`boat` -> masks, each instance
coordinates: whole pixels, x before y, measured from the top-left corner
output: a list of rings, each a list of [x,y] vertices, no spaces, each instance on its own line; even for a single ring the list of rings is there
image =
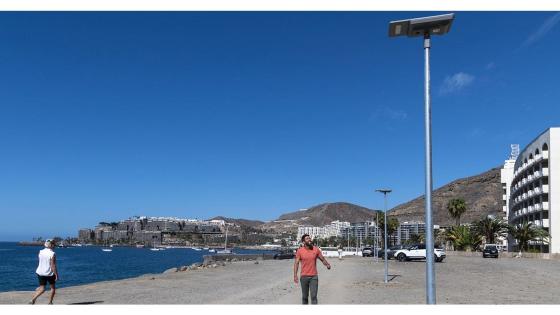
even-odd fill
[[[106,252],[110,252],[112,251],[112,247],[114,246],[110,245],[112,246],[108,246],[108,242],[106,240],[104,246],[102,249],[102,251]]]
[[[209,249],[208,252],[212,253],[216,253],[216,250],[214,249]]]
[[[142,244],[138,244],[137,243],[136,248],[144,248],[144,245]]]
[[[228,228],[227,223],[226,226],[226,231],[225,242],[224,249],[222,250],[217,250],[216,253],[221,254],[231,254],[232,252],[232,250],[227,248],[227,244]]]
[[[154,248],[150,248],[151,251],[159,251],[163,249],[152,247]]]
[[[210,250],[208,249],[210,248],[207,247],[203,248],[203,250]]]
[[[191,247],[191,249],[196,251],[200,251],[203,249],[196,247]]]

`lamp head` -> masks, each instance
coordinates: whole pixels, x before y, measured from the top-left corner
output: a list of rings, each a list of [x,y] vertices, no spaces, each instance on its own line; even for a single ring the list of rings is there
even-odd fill
[[[406,36],[411,37],[424,36],[425,34],[434,35],[442,35],[447,33],[450,31],[451,25],[454,19],[454,13],[411,19],[395,21],[391,21],[389,24],[389,37]]]

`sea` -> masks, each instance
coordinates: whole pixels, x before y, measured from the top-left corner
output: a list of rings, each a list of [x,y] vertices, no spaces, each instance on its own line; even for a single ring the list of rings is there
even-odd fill
[[[190,248],[170,248],[160,251],[153,251],[148,248],[142,248],[118,246],[113,247],[111,252],[101,251],[102,247],[94,246],[55,248],[60,279],[57,283],[57,288],[92,283],[100,281],[124,279],[147,274],[161,273],[170,268],[177,267],[203,261],[203,255],[211,255],[207,250],[196,251]],[[0,292],[13,291],[33,291],[38,285],[37,276],[35,272],[38,262],[38,252],[44,247],[34,246],[20,246],[14,242],[0,242]],[[241,254],[267,253],[268,251],[233,248],[234,253]]]

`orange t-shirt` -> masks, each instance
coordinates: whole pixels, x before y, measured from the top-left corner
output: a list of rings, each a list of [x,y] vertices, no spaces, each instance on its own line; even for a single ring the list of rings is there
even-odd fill
[[[301,262],[301,272],[300,276],[317,276],[316,260],[321,254],[320,250],[315,246],[311,250],[304,246],[297,250],[296,254],[296,258],[299,258]]]

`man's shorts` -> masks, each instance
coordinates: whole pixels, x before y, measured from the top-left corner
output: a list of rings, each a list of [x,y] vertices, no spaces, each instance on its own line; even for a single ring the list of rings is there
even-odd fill
[[[47,281],[52,287],[54,285],[56,281],[56,277],[54,275],[50,276],[42,276],[37,274],[40,287],[46,285]]]

